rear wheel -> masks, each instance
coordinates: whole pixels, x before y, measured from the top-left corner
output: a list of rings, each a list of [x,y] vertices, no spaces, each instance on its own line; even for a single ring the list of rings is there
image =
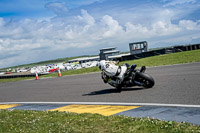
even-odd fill
[[[139,83],[143,83],[143,86],[146,88],[152,88],[154,86],[155,82],[154,80],[149,74],[145,73],[137,73],[136,76],[136,81],[141,82]]]

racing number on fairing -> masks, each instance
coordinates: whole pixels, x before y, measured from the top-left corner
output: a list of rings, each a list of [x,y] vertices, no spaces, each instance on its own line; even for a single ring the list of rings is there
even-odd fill
[[[106,68],[109,68],[109,64],[106,64]]]

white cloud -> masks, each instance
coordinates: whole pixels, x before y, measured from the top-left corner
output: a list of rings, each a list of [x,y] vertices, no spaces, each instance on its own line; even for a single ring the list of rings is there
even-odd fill
[[[188,30],[200,30],[200,25],[199,20],[196,22],[194,22],[190,20],[182,20],[178,22],[180,23],[179,24],[181,28]]]
[[[142,22],[141,23],[134,21],[126,21],[124,24],[120,22],[119,18],[114,18],[113,16],[106,14],[97,19],[93,16],[87,10],[83,9],[80,15],[72,16],[68,17],[58,16],[47,21],[46,20],[24,19],[19,21],[0,19],[0,56],[8,58],[4,59],[0,59],[0,66],[8,66],[14,64],[18,60],[20,61],[17,63],[40,61],[43,59],[53,57],[57,58],[55,54],[59,54],[63,56],[71,56],[67,53],[73,53],[77,52],[77,49],[81,49],[80,54],[85,50],[86,52],[92,49],[97,49],[95,52],[98,54],[98,48],[108,46],[115,46],[121,48],[120,50],[124,51],[128,51],[128,43],[135,41],[147,40],[151,42],[150,45],[151,46],[160,42],[166,42],[182,43],[191,41],[193,39],[198,39],[197,33],[200,32],[200,27],[199,20],[195,21],[189,20],[181,20],[176,24],[171,23],[171,18],[175,16],[174,12],[168,9],[158,12],[158,15],[154,14],[149,18],[148,25]],[[61,5],[53,3],[56,5],[49,5],[49,8],[54,9],[61,8],[61,10],[56,10],[57,15],[64,8],[64,12],[67,11],[64,7],[60,7]],[[58,51],[66,51],[60,54]]]
[[[154,33],[154,35],[162,36],[165,35],[172,35],[176,33],[181,31],[181,30],[178,25],[171,24],[171,22],[167,22],[159,21],[157,22],[152,25],[153,29],[152,30]]]
[[[196,2],[196,0],[163,0],[164,2],[168,1],[170,2],[165,5],[166,6],[172,6],[179,5],[183,4],[192,3],[192,4]]]
[[[57,15],[61,15],[65,14],[68,10],[67,5],[65,2],[50,2],[46,4],[45,7],[50,10],[52,11]]]
[[[89,25],[94,25],[95,21],[95,20],[90,14],[89,15],[87,11],[82,9],[81,12],[82,16],[78,16],[77,18]]]
[[[69,2],[72,6],[72,8],[76,8],[82,6],[84,6],[92,4],[96,2],[101,2],[105,0],[66,0],[68,4]]]
[[[135,35],[140,35],[137,33],[144,34],[142,35],[148,34],[149,30],[148,31],[147,27],[140,25],[142,24],[137,24],[135,25],[129,22],[128,21],[125,25],[126,29],[126,32],[130,34],[131,34],[131,33]]]
[[[102,27],[105,31],[104,30],[103,36],[106,37],[110,37],[115,36],[115,35],[120,33],[123,32],[122,28],[119,24],[117,20],[114,20],[111,16],[107,15],[105,15],[105,17],[104,15],[102,19],[101,23],[102,22],[104,27]]]
[[[4,19],[0,17],[0,26],[3,26],[5,24]]]

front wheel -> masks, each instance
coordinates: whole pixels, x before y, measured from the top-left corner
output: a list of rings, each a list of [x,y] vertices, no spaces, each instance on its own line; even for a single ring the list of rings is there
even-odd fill
[[[155,82],[154,80],[149,74],[145,73],[140,73],[140,72],[136,74],[136,76],[135,80],[141,83],[142,83],[145,88],[152,88],[154,86]]]

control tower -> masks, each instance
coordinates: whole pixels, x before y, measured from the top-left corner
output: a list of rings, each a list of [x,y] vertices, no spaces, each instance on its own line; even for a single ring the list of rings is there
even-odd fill
[[[130,53],[131,55],[135,54],[144,53],[142,52],[147,52],[148,50],[148,45],[147,41],[143,41],[141,42],[129,43]]]

